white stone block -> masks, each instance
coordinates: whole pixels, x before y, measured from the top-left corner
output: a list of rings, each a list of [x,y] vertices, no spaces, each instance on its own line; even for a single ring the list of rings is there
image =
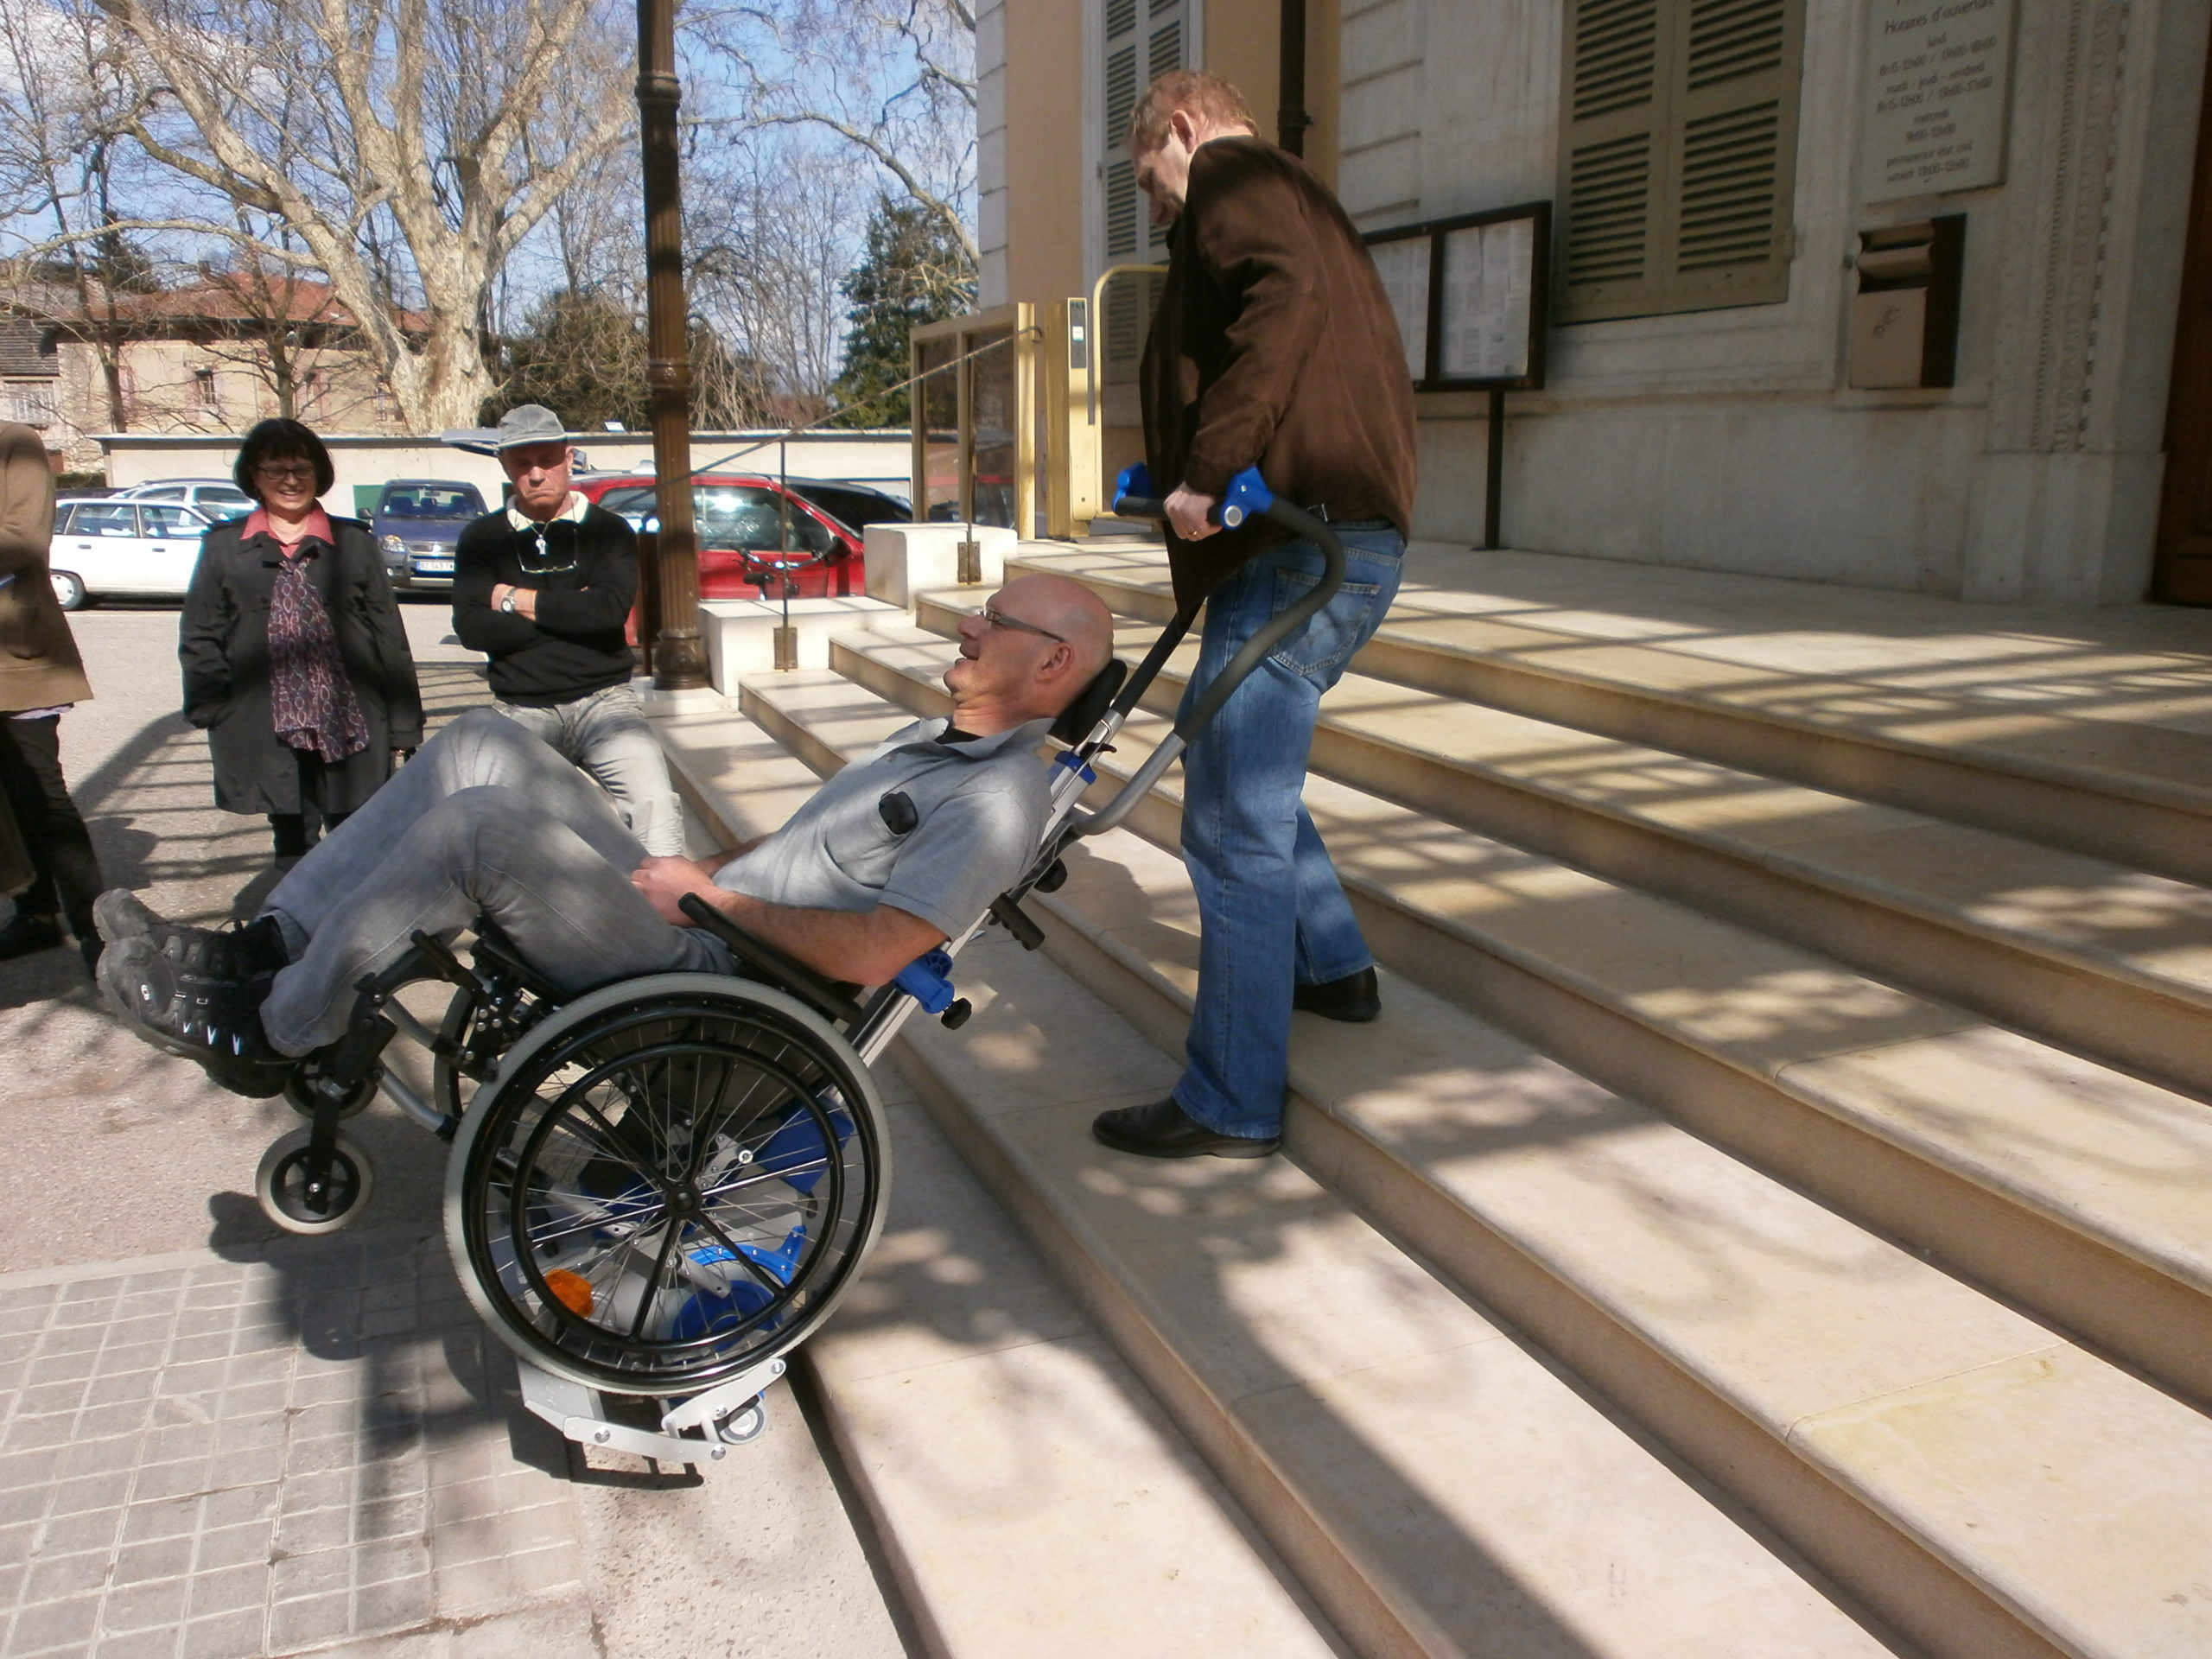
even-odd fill
[[[931,523],[871,524],[866,530],[867,593],[874,599],[911,611],[916,594],[959,587],[958,550],[960,542],[972,538],[978,543],[981,569],[976,588],[979,594],[996,588],[1003,581],[1003,562],[1016,544],[1016,531],[1008,528]]]
[[[703,602],[700,609],[714,685],[724,696],[736,697],[741,677],[774,670],[774,631],[785,620],[782,602],[757,600],[715,600]],[[829,639],[836,633],[872,628],[879,620],[904,621],[904,610],[861,595],[797,599],[789,603],[789,618],[798,637],[798,668],[817,669],[829,667]]]

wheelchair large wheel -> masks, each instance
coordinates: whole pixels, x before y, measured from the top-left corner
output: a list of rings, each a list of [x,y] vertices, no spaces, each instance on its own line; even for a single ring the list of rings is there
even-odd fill
[[[719,976],[677,973],[606,988],[565,1006],[518,1041],[464,1116],[448,1171],[448,1238],[465,1292],[502,1340],[540,1368],[588,1387],[642,1396],[696,1394],[796,1345],[824,1319],[852,1281],[880,1229],[889,1184],[889,1153],[874,1084],[848,1044],[813,1011],[780,991]]]

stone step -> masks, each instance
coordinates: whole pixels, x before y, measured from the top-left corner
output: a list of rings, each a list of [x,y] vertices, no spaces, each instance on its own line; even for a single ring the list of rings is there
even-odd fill
[[[1382,1020],[1360,1029],[1300,1020],[1293,1052],[1292,1152],[1325,1185],[1285,1194],[1316,1214],[1342,1196],[1567,1363],[1930,1653],[1939,1656],[2185,1654],[2212,1640],[2212,1612],[2195,1591],[2212,1528],[2196,1492],[2212,1471],[2212,1421],[1644,1109],[1569,1071],[1452,1006],[1393,978]],[[1247,1215],[1257,1200],[1224,1187],[1268,1174],[1144,1166],[1092,1149],[1083,1131],[1089,1113],[1116,1100],[1098,1085],[1128,1039],[1101,1036],[1088,1009],[1060,1014],[1036,963],[994,935],[962,979],[964,995],[1036,998],[1027,1037],[980,1044],[912,1027],[924,1097],[941,1108],[931,1079],[969,1066],[972,1128],[946,1128],[1067,1274],[1109,1249],[1116,1221],[1141,1262],[1192,1254],[1179,1224]],[[1062,963],[1157,1042],[1180,1040],[1195,959],[1195,920],[1177,861],[1123,831],[1071,855],[1068,886],[1039,901]],[[1266,1231],[1214,1243],[1203,1300],[1163,1338],[1159,1312],[1132,1326],[1110,1312],[1110,1287],[1089,1300],[1128,1354],[1164,1341],[1182,1368],[1242,1336],[1219,1288],[1293,1251]],[[1455,1489],[1439,1422],[1413,1440],[1414,1467]],[[1350,1634],[1357,1632],[1291,1542],[1278,1542]],[[1254,1288],[1254,1306],[1310,1313],[1338,1306],[1309,1294],[1289,1303]],[[1178,1415],[1219,1468],[1227,1468],[1191,1408]],[[1473,1379],[1453,1379],[1452,1417],[1465,1421]],[[1398,1323],[1433,1340],[1427,1307]],[[1136,1358],[1171,1402],[1179,1395]]]
[[[1416,543],[1392,615],[1357,660],[1360,671],[1382,680],[1955,821],[1978,824],[2185,880],[2212,882],[2212,658],[2186,619],[2145,607],[2052,614],[1861,590],[1529,554],[1471,554]],[[1088,582],[1122,613],[1162,623],[1173,613],[1163,549],[1125,541],[1106,548],[1025,542],[1006,569],[1058,571]]]
[[[831,1323],[800,1351],[845,1462],[931,1652],[952,1659],[1025,1659],[1042,1649],[1074,1659],[1122,1659],[1128,1655],[1320,1659],[1342,1650],[1319,1613],[1137,1378],[1065,1294],[895,1075],[880,1067],[893,1154],[891,1212],[864,1276]],[[655,723],[692,808],[725,844],[772,831],[820,781],[813,771],[738,715],[715,713]]]
[[[1863,977],[1835,962],[1317,777],[1305,794],[1376,952],[1433,991],[1500,1020],[1580,1071],[1657,1106],[1710,1138],[2120,1354],[2198,1401],[2212,1402],[2212,1112],[2195,1101]],[[854,679],[809,690],[820,705],[774,728],[819,766],[835,764],[841,732],[868,740],[906,713],[940,713],[948,706],[932,676],[944,644],[896,634],[832,642],[834,657]],[[1172,772],[1128,823],[1158,847],[1179,842],[1179,774]],[[1166,722],[1140,713],[1102,764],[1101,796],[1141,763]],[[818,712],[827,741],[808,734]]]
[[[1979,829],[1938,821],[1350,674],[1325,696],[1312,753],[1316,772],[1599,874],[1661,893],[1980,1011],[1993,1019],[2212,1098],[2212,891]],[[1156,711],[1172,712],[1196,656],[1187,645],[1170,662],[1146,699]],[[927,632],[897,626],[882,632],[887,645],[924,646]],[[935,630],[945,623],[943,607],[925,604],[918,614]]]

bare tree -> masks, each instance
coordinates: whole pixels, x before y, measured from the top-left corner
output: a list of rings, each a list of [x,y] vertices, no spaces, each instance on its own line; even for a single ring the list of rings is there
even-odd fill
[[[116,206],[118,170],[130,162],[125,135],[141,105],[131,78],[90,19],[20,0],[0,0],[0,220],[16,220],[39,241],[39,256],[13,261],[17,289],[46,313],[67,315],[69,334],[92,349],[111,430],[128,431],[133,413],[123,360],[130,330],[124,296],[152,284],[151,262],[124,228]]]
[[[122,130],[173,181],[172,200],[118,222],[124,228],[222,238],[256,264],[321,272],[360,329],[360,337],[409,424],[423,430],[473,422],[493,383],[482,351],[496,279],[509,256],[576,181],[620,143],[632,117],[622,84],[628,29],[610,0],[56,0],[135,80]]]
[[[824,394],[838,371],[845,320],[838,284],[849,267],[875,191],[852,156],[796,134],[779,134],[767,143],[750,137],[722,148],[702,166],[712,183],[690,193],[687,210],[691,306],[696,318],[728,341],[786,411],[784,418],[812,419],[823,411]]]
[[[795,129],[830,137],[888,175],[901,193],[933,216],[973,266],[978,257],[971,219],[976,182],[975,16],[966,0],[745,0],[737,5],[696,7],[687,19],[697,52],[728,72],[736,94],[736,108],[705,118],[705,124],[725,136]]]

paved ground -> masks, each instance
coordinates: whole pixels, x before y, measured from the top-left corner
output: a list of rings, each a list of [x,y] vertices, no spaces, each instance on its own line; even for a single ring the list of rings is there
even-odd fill
[[[437,1207],[443,1147],[380,1103],[350,1126],[378,1169],[373,1211],[358,1230],[322,1240],[289,1239],[265,1224],[250,1193],[262,1147],[296,1122],[282,1103],[245,1102],[133,1039],[99,1009],[73,952],[53,951],[0,969],[0,1653],[253,1658],[310,1650],[401,1656],[763,1656],[893,1659],[907,1650],[806,1418],[788,1389],[772,1395],[772,1432],[701,1481],[574,1449],[518,1408],[512,1363],[465,1306],[446,1257]],[[162,912],[212,921],[252,907],[268,886],[266,826],[213,810],[202,738],[175,720],[175,609],[102,607],[74,620],[99,697],[65,719],[65,758],[111,883],[141,887]],[[448,643],[442,606],[410,605],[407,616],[435,721],[484,696],[474,659]]]

